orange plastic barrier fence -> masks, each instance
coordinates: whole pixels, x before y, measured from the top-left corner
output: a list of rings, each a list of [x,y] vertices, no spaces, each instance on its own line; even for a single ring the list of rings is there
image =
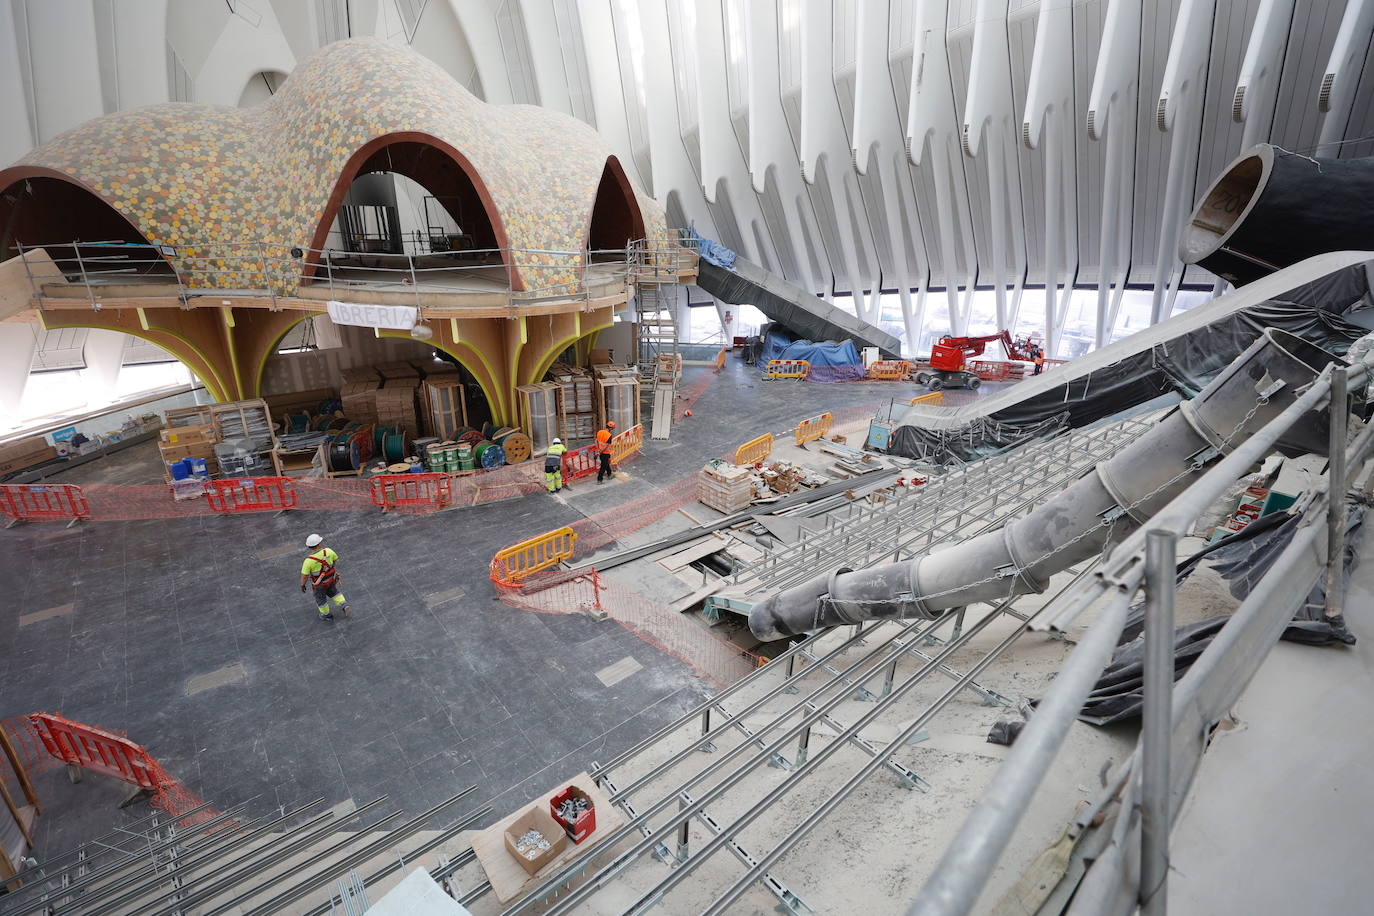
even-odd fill
[[[618,434],[611,439],[611,453],[613,464],[618,465],[636,454],[641,450],[643,442],[643,424],[636,424],[635,426]]]
[[[727,349],[722,347],[715,358],[712,366],[717,373],[722,370],[725,364]]]
[[[979,379],[986,381],[1005,381],[1010,377],[1011,367],[1009,363],[996,361],[974,360],[969,363],[969,370],[975,373]]]
[[[928,404],[937,405],[942,404],[943,398],[943,392],[941,391],[911,398],[909,402],[909,406],[914,406],[918,404]]]
[[[47,713],[36,713],[27,717],[47,752],[63,763],[104,774],[146,789],[159,789],[161,768],[142,747],[124,737]]]
[[[904,360],[879,360],[870,365],[868,369],[868,378],[874,380],[903,380],[911,373],[911,363]]]
[[[206,481],[206,501],[214,511],[225,514],[284,510],[292,508],[298,503],[294,481],[287,477],[261,477]]]
[[[490,577],[494,583],[510,586],[535,573],[554,566],[572,557],[577,536],[571,527],[564,527],[507,547],[497,552],[490,563]]]
[[[451,504],[451,477],[442,473],[381,474],[370,479],[370,493],[373,504],[387,511],[399,508],[424,511],[442,509]]]
[[[562,458],[562,476],[565,484],[589,475],[598,469],[600,449],[598,444],[592,444],[565,452]]]
[[[59,763],[107,775],[151,792],[150,805],[171,814],[184,828],[220,818],[220,813],[205,803],[163,768],[143,747],[124,736],[48,713],[35,713],[10,722],[23,722],[29,737],[36,738],[48,755]],[[231,818],[216,827],[211,832],[235,827]]]
[[[811,368],[809,361],[803,360],[770,360],[765,367],[764,379],[804,379],[809,375]]]
[[[52,485],[20,484],[0,486],[0,516],[7,516],[17,520],[78,520],[90,518],[90,511],[86,498],[79,486],[67,484]]]
[[[795,430],[796,445],[800,445],[823,437],[833,426],[834,419],[831,413],[827,412],[802,421]]]
[[[735,450],[734,463],[738,465],[747,465],[757,463],[770,455],[774,440],[772,433],[767,433],[741,445]]]

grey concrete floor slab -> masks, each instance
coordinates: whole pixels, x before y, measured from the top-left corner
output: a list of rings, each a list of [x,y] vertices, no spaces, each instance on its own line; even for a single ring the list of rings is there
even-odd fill
[[[708,688],[686,667],[610,621],[524,612],[497,601],[486,568],[498,547],[618,505],[677,481],[762,431],[780,431],[819,411],[872,406],[915,393],[913,387],[882,383],[824,384],[767,382],[732,358],[666,444],[646,440],[644,454],[625,467],[630,480],[580,483],[557,499],[542,494],[429,516],[382,517],[370,512],[327,512],[87,523],[69,531],[36,522],[0,532],[0,719],[45,710],[129,735],[193,791],[223,807],[245,801],[249,817],[322,796],[328,805],[389,794],[387,808],[415,813],[474,782],[499,816],[559,779],[616,754],[696,706]],[[141,804],[121,813],[115,805],[127,792],[96,776],[71,786],[59,769],[36,780],[48,809],[39,826],[40,844],[55,853],[147,812]],[[296,585],[304,537],[314,530],[336,549],[352,616],[326,625]],[[158,482],[155,447],[139,446],[57,476],[54,482]],[[639,668],[609,685],[596,674],[616,665]]]
[[[1347,914],[1370,912],[1374,878],[1365,868],[1371,838],[1370,813],[1374,808],[1374,785],[1368,777],[1368,762],[1374,755],[1374,721],[1369,698],[1374,695],[1374,538],[1366,532],[1347,598],[1345,620],[1359,641],[1353,646],[1315,647],[1280,642],[1264,662],[1235,706],[1236,727],[1219,732],[1204,757],[1174,830],[1170,848],[1169,910],[1179,914],[1243,913],[1258,916],[1300,913]]]

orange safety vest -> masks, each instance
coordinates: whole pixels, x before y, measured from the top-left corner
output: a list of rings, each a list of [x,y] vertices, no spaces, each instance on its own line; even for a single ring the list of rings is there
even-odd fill
[[[596,439],[600,452],[606,454],[611,453],[611,446],[610,444],[612,436],[609,430],[603,428],[597,432]]]

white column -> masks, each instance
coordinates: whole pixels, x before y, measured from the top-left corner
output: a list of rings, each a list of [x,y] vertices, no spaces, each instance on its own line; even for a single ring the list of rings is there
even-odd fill
[[[0,413],[8,414],[17,418],[29,376],[36,344],[36,326],[20,322],[0,322]]]
[[[92,386],[97,386],[100,393],[91,400],[113,401],[120,373],[127,336],[121,332],[103,329],[89,329],[83,351],[87,368],[83,371],[83,382]]]
[[[1364,65],[1374,31],[1374,0],[1349,0],[1336,39],[1329,62],[1325,70],[1322,85],[1326,89],[1318,98],[1318,108],[1324,115],[1316,156],[1335,157],[1340,153],[1339,141],[1343,140],[1356,97],[1356,91],[1361,81]],[[1367,98],[1363,104],[1370,104]]]

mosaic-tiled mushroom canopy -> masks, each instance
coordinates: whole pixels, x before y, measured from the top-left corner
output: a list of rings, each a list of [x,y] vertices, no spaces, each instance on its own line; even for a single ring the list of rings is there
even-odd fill
[[[97,119],[63,134],[20,159],[14,173],[0,172],[0,189],[10,184],[22,166],[52,169],[89,187],[129,220],[153,244],[173,246],[183,269],[200,257],[221,268],[244,268],[232,255],[266,247],[272,257],[283,257],[292,246],[309,247],[346,164],[365,144],[401,131],[432,136],[467,158],[494,205],[507,247],[552,252],[577,252],[586,248],[589,219],[610,151],[594,128],[561,113],[527,105],[492,106],[476,98],[433,62],[405,48],[379,39],[361,38],[331,44],[305,60],[272,98],[251,109],[176,103],[139,108]],[[211,273],[202,276],[201,285],[273,287],[279,294],[291,295],[300,278],[296,265],[268,261],[229,283]],[[570,256],[521,252],[518,282],[531,289],[573,280]],[[663,235],[665,222],[661,208],[635,190],[647,236]]]

